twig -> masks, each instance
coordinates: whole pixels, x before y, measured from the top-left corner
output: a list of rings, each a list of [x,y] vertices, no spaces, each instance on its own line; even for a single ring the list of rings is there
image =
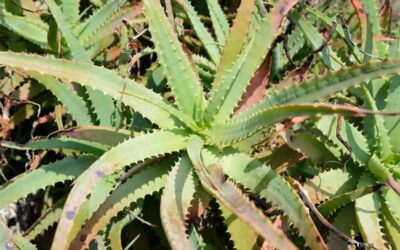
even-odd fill
[[[292,183],[295,188],[297,189],[300,196],[305,205],[313,212],[319,221],[333,233],[341,239],[348,243],[354,245],[359,248],[370,248],[374,249],[379,250],[379,249],[375,247],[373,243],[365,243],[354,240],[342,232],[334,226],[327,221],[314,205],[310,200],[310,198],[309,198],[306,190],[304,190],[300,183],[293,179],[289,177],[288,177]]]
[[[396,182],[392,176],[391,177],[390,175],[386,181],[387,183],[393,190],[394,191],[400,196],[400,187],[399,183]]]
[[[380,60],[384,60],[365,51],[358,46],[354,43],[351,36],[350,29],[348,26],[346,21],[342,15],[338,14],[336,14],[335,19],[338,18],[341,20],[341,25],[345,33],[345,36],[350,44],[352,46],[358,50],[363,54],[368,56],[374,59]]]
[[[342,115],[338,115],[337,121],[336,132],[336,136],[338,140],[342,143],[349,152],[349,154],[344,164],[344,171],[346,171],[346,167],[348,162],[349,162],[351,158],[352,150],[351,146],[342,138],[340,132],[341,132],[342,122]]]

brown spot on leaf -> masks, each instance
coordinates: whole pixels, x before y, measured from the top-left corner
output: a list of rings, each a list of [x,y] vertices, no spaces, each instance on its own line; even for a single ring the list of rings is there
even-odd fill
[[[358,12],[361,14],[364,14],[364,9],[362,8],[358,8]]]
[[[321,242],[321,238],[318,236],[317,235],[316,240],[317,242]]]
[[[86,234],[81,234],[80,237],[80,241],[83,242],[86,240],[87,236]]]

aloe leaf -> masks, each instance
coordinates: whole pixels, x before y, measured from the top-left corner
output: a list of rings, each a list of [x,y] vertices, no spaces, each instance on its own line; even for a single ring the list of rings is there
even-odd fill
[[[333,23],[334,19],[325,14],[317,9],[305,4],[301,3],[299,4],[304,8],[311,14],[318,18],[326,25],[331,28]],[[353,44],[353,41],[351,41],[342,26],[337,26],[335,30],[335,33],[341,37],[349,46],[352,53],[356,58],[358,62],[361,62],[360,57],[361,59],[361,53],[357,50]]]
[[[328,73],[328,75],[298,84],[273,94],[266,99],[244,111],[236,116],[238,118],[242,118],[247,116],[255,111],[282,104],[311,103],[326,97],[342,90],[363,82],[369,81],[375,78],[379,78],[387,75],[400,73],[400,61],[396,60],[392,60],[390,61],[379,62],[353,66],[334,72]]]
[[[377,138],[375,139],[377,148],[380,158],[384,161],[389,158],[392,154],[390,140],[388,134],[384,125],[384,120],[382,116],[374,115],[373,116],[374,126],[376,129],[376,136]],[[365,98],[366,104],[368,108],[374,111],[378,111],[375,100],[373,98],[370,92],[366,87],[364,84],[361,87],[365,96]]]
[[[69,180],[73,180],[83,172],[94,162],[96,158],[92,156],[79,156],[76,158],[67,158],[38,168],[33,171],[16,178],[9,184],[0,190],[0,208],[5,208],[11,203],[15,202],[19,199],[25,197],[29,194],[53,185],[59,182],[64,182]]]
[[[80,41],[86,46],[90,45],[93,41],[94,38],[98,33],[105,32],[101,30],[106,27],[110,19],[120,8],[127,0],[120,0],[116,2],[114,1],[110,1],[105,5],[96,10],[92,15],[74,28],[74,32],[78,35]]]
[[[400,153],[400,140],[397,139],[400,138],[400,118],[397,116],[390,117],[384,117],[384,124],[388,132],[387,136],[389,137],[391,145],[392,145],[392,150],[396,153]],[[400,106],[400,76],[393,76],[390,80],[390,85],[388,91],[388,95],[386,99],[386,104],[384,110],[387,111],[398,111]]]
[[[222,80],[237,59],[241,52],[247,40],[248,32],[255,6],[254,4],[255,0],[250,0],[241,3],[238,9],[237,14],[233,22],[233,25],[227,38],[226,37],[226,41],[220,63],[217,70],[211,92],[212,95],[218,90],[222,82]]]
[[[186,232],[185,222],[186,218],[185,218],[196,190],[191,163],[187,156],[183,156],[173,168],[168,177],[166,185],[161,198],[161,206],[160,208],[162,224],[167,237],[170,244],[173,249],[190,249],[191,244],[188,239],[188,236]]]
[[[47,0],[47,3],[52,14],[56,22],[67,42],[71,52],[72,56],[77,60],[79,60],[85,62],[90,62],[91,60],[87,53],[79,41],[76,37],[67,21],[66,21],[65,17],[60,9],[54,1],[55,0]]]
[[[199,81],[198,77],[181,46],[166,16],[159,0],[156,1],[144,0],[144,11],[149,24],[150,31],[155,44],[156,51],[175,98],[178,107],[185,113],[197,121],[202,121],[204,105],[205,102],[201,84]]]
[[[213,74],[216,72],[216,68],[215,64],[214,64],[206,58],[202,56],[197,54],[193,54],[193,59],[198,67]]]
[[[87,222],[72,241],[71,246],[77,249],[87,246],[92,239],[94,239],[98,232],[104,229],[107,224],[121,211],[125,208],[137,203],[147,195],[151,195],[156,192],[158,192],[165,186],[170,168],[173,162],[172,160],[167,160],[160,163],[157,163],[142,170],[134,175],[125,182],[116,188]],[[80,240],[84,238],[84,242]]]
[[[372,1],[360,0],[363,5],[367,18],[367,33],[366,37],[365,46],[369,46],[370,43],[371,49],[365,47],[365,51],[371,54],[377,54],[381,58],[386,58],[386,45],[381,41],[375,41],[375,38],[382,35],[380,20],[378,13],[379,13],[378,7],[376,2]],[[365,54],[364,62],[368,61],[371,57]]]
[[[247,59],[254,43],[254,39],[252,39],[237,60],[231,69],[230,73],[227,73],[221,84],[219,89],[213,94],[208,106],[207,106],[205,118],[209,120],[210,122],[214,120],[222,120],[226,118],[233,110],[243,91],[243,86],[248,84],[234,84],[235,80],[238,76],[237,74],[241,67],[243,67],[245,63],[249,63]],[[233,92],[238,93],[235,97],[232,93],[229,99],[229,94]]]
[[[255,159],[245,154],[238,152],[233,149],[225,149],[223,155],[214,149],[209,151],[204,149],[202,152],[202,158],[206,165],[219,164],[223,166],[223,172],[235,181],[242,184],[244,188],[258,194],[263,198],[270,202],[280,210],[282,210],[294,227],[298,229],[300,234],[305,240],[307,245],[312,249],[326,249],[326,245],[312,220],[308,210],[304,205],[300,198],[295,191],[284,179],[271,169]]]
[[[218,43],[222,45],[225,45],[225,40],[226,38],[229,34],[229,24],[220,5],[217,0],[206,0],[209,12],[212,22],[213,27],[217,38]]]
[[[27,18],[29,17],[16,16],[9,13],[4,9],[0,9],[0,25],[5,27],[13,31],[29,41],[33,42],[33,43],[38,45],[43,48],[49,50],[51,49],[48,43],[47,38],[47,33],[49,29],[48,25],[39,19]]]
[[[351,191],[335,196],[323,203],[318,207],[319,212],[323,215],[325,216],[329,216],[333,214],[333,213],[337,211],[337,209],[362,197],[366,195],[368,195],[375,192],[381,188],[381,186],[375,185],[371,185],[365,187],[357,188]]]
[[[0,222],[0,247],[7,250],[12,249],[34,250],[38,250],[37,249],[33,244],[23,237],[18,233],[14,233],[3,224],[3,222]]]
[[[234,64],[224,76],[219,79],[217,74],[213,83],[218,85],[218,89],[215,89],[215,93],[211,93],[212,97],[206,110],[206,120],[211,123],[213,120],[220,121],[226,119],[233,111],[246,89],[246,88],[254,74],[265,58],[273,41],[278,34],[278,28],[283,17],[297,1],[291,1],[287,4],[286,1],[280,1],[262,20],[255,29],[253,37],[247,46]],[[216,82],[220,80],[222,82]]]
[[[224,222],[227,227],[227,231],[230,235],[230,240],[234,242],[235,249],[248,250],[253,250],[257,249],[257,241],[258,235],[251,226],[243,221],[223,205],[223,203],[219,203],[219,207],[221,211],[224,218]]]
[[[57,135],[61,135],[77,139],[89,141],[107,145],[111,146],[115,146],[120,143],[129,138],[134,136],[133,131],[129,130],[110,128],[112,127],[90,126],[76,126],[78,127],[73,127],[63,131],[58,132]]]
[[[341,209],[334,218],[333,225],[342,232],[347,235],[353,239],[359,234],[359,232],[355,218],[354,205],[350,204]],[[333,233],[329,232],[327,239],[329,249],[348,249],[355,250],[357,247],[349,246],[348,243],[341,239]]]
[[[87,47],[92,46],[102,40],[110,38],[115,31],[120,28],[124,26],[124,20],[130,23],[137,22],[142,22],[146,21],[142,17],[143,12],[141,6],[129,6],[127,7],[121,8],[110,17],[106,19],[108,20],[99,28],[93,28],[85,30],[80,36],[84,38],[82,42]],[[94,20],[89,21],[96,25],[100,25],[98,19],[95,14],[89,18]],[[110,41],[113,43],[114,39],[112,36]],[[89,30],[97,30],[94,32]],[[89,37],[86,40],[85,37]]]
[[[64,200],[60,200],[62,201],[58,202],[41,216],[30,228],[25,231],[24,236],[26,238],[29,240],[34,240],[37,236],[41,235],[52,226],[56,224],[60,218],[62,213],[62,207],[64,204]]]
[[[340,131],[340,134],[344,141],[345,141],[351,146],[352,150],[351,155],[353,159],[361,165],[367,165],[370,158],[370,151],[368,145],[367,140],[363,134],[354,126],[345,120],[343,118],[342,123],[342,127]],[[337,118],[330,116],[325,117],[321,118],[317,125],[320,131],[325,135],[339,147],[345,154],[349,153],[347,148],[337,139],[336,134],[337,122]]]
[[[74,59],[84,62],[90,63],[91,59],[86,51],[78,39],[73,32],[71,28],[60,9],[53,0],[48,0],[47,3],[50,9],[57,24],[66,40],[70,49],[72,55]],[[100,122],[100,125],[108,126],[112,126],[111,118],[114,110],[114,106],[113,101],[109,96],[105,96],[102,92],[98,90],[94,90],[90,88],[86,88],[88,94],[94,107],[97,116]]]
[[[213,62],[218,65],[220,61],[220,52],[217,43],[208,31],[202,22],[201,22],[199,17],[195,10],[188,0],[175,0],[178,4],[182,6],[183,10],[185,11],[192,25],[194,31],[201,42]]]
[[[291,12],[289,15],[290,17],[295,23],[299,28],[307,40],[311,45],[314,50],[318,49],[324,42],[322,35],[318,31],[317,29],[307,22],[303,16],[301,16],[296,12]],[[325,65],[331,70],[339,70],[344,64],[340,60],[335,54],[329,50],[333,50],[329,47],[323,49],[318,55]]]
[[[389,53],[388,59],[389,58],[400,58],[400,40],[398,39],[395,40],[395,41],[390,44]],[[396,28],[395,28],[393,33],[396,37],[400,37],[400,25],[398,24]]]
[[[175,152],[181,150],[186,146],[187,134],[184,130],[173,130],[169,131],[158,131],[148,134],[130,139],[111,149],[101,157],[86,171],[77,179],[75,184],[69,195],[63,210],[63,214],[59,223],[53,243],[52,248],[57,249],[65,249],[69,244],[68,239],[75,237],[71,233],[74,228],[82,226],[75,224],[75,218],[81,206],[84,202],[87,196],[97,184],[108,175],[122,168],[126,165],[136,163],[145,159],[163,154]]]
[[[304,188],[306,189],[311,200],[315,203],[323,203],[318,208],[318,209],[325,204],[324,201],[329,202],[329,200],[342,194],[353,191],[356,187],[356,183],[358,180],[358,174],[351,174],[339,168],[340,169],[333,169],[320,173],[313,178],[309,180],[304,184]]]
[[[378,215],[381,208],[380,198],[378,193],[371,193],[360,198],[356,200],[355,205],[356,216],[357,222],[359,226],[361,234],[365,242],[369,243],[373,243],[376,248],[380,249],[385,249],[385,245],[386,243],[384,239],[381,230],[380,219]],[[376,181],[374,177],[369,173],[365,172],[361,178],[358,184],[358,188],[362,188],[369,185],[374,184]]]
[[[358,116],[368,114],[366,110],[361,109],[354,107],[349,107],[337,105],[321,104],[305,104],[303,105],[300,104],[296,105],[286,105],[278,106],[256,112],[250,115],[246,118],[232,120],[227,123],[219,123],[214,125],[211,130],[211,135],[218,144],[227,144],[239,141],[279,121],[297,116],[309,116],[322,115],[337,114]]]
[[[92,119],[85,103],[83,99],[82,99],[72,91],[69,89],[62,83],[53,77],[46,75],[42,75],[36,72],[27,72],[30,76],[36,79],[39,83],[43,85],[54,94],[61,103],[65,106],[72,117],[76,120],[78,124],[83,125],[93,125]]]
[[[288,145],[292,148],[299,151],[311,159],[318,164],[322,164],[326,167],[333,165],[332,161],[336,161],[337,159],[335,156],[325,144],[324,142],[319,140],[312,135],[306,133],[293,135],[292,133],[288,132],[287,141]]]
[[[382,212],[383,230],[385,233],[386,238],[392,248],[396,250],[400,249],[400,241],[398,240],[400,236],[400,220],[398,217],[394,216],[392,212],[385,206],[382,207]]]
[[[132,211],[130,215],[117,222],[113,223],[110,230],[108,238],[110,242],[109,247],[111,247],[111,249],[123,249],[121,238],[122,231],[125,226],[129,224],[135,220],[137,216],[139,216],[142,211],[143,205],[139,202],[135,204],[136,208]],[[129,216],[132,215],[134,216]]]
[[[107,151],[109,147],[103,144],[70,138],[55,138],[51,139],[45,139],[41,140],[31,141],[25,144],[19,144],[15,142],[7,141],[0,141],[0,145],[3,147],[15,149],[20,150],[38,150],[43,149],[41,150],[58,149],[70,149],[97,155],[100,155]]]
[[[87,85],[100,90],[106,94],[111,96],[116,99],[120,100],[163,128],[172,128],[181,119],[186,121],[188,125],[193,124],[192,120],[166,103],[161,96],[142,86],[131,80],[122,78],[112,71],[86,63],[55,59],[31,55],[21,54],[9,52],[0,52],[0,63],[9,66],[22,68],[25,70],[31,70],[61,78],[66,79],[69,81]]]
[[[400,198],[399,196],[393,189],[389,188],[387,189],[382,191],[382,197],[384,198],[384,202],[386,205],[388,210],[390,210],[391,214],[398,220],[400,220],[400,207],[397,205],[400,204]]]
[[[199,137],[192,137],[188,145],[188,153],[190,158],[199,177],[200,182],[207,191],[214,196],[238,217],[246,223],[250,224],[254,229],[257,232],[272,245],[284,249],[297,249],[291,241],[281,232],[276,229],[269,220],[255,206],[231,181],[224,179],[222,165],[205,166],[201,154],[203,143]]]
[[[62,11],[68,22],[71,26],[72,27],[78,22],[80,18],[79,13],[80,1],[78,0],[62,0]]]

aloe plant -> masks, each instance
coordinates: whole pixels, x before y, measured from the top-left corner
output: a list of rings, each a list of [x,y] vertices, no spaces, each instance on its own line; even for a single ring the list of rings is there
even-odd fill
[[[90,126],[78,111],[74,117],[79,126],[54,133],[52,138],[31,141],[24,145],[2,141],[1,146],[18,150],[60,149],[66,151],[71,150],[79,156],[65,158],[41,167],[16,178],[0,190],[0,208],[4,207],[33,192],[56,184],[73,180],[73,185],[64,202],[53,206],[27,234],[28,238],[35,237],[34,232],[42,231],[51,223],[58,222],[51,249],[79,249],[88,247],[90,242],[95,239],[100,247],[108,236],[99,234],[104,229],[119,240],[110,237],[113,246],[122,246],[120,241],[122,228],[133,219],[114,220],[127,207],[141,212],[145,196],[161,196],[159,210],[163,231],[172,249],[208,248],[213,244],[192,219],[207,216],[211,198],[216,200],[232,242],[240,249],[261,247],[259,237],[274,248],[291,249],[308,246],[312,249],[328,249],[327,245],[295,188],[281,175],[249,154],[254,144],[262,139],[266,130],[278,122],[295,117],[338,114],[348,116],[374,117],[377,122],[381,118],[375,106],[367,106],[369,110],[356,107],[315,102],[361,83],[400,73],[399,60],[384,61],[350,66],[317,78],[276,91],[257,103],[246,96],[260,67],[266,60],[275,40],[282,33],[281,22],[298,1],[277,1],[268,13],[258,1],[242,1],[232,27],[227,30],[227,20],[216,1],[207,1],[213,27],[217,35],[215,40],[200,19],[189,1],[177,1],[176,7],[183,11],[205,51],[203,56],[188,53],[168,19],[160,1],[143,0],[143,9],[160,66],[170,88],[173,100],[166,98],[134,80],[92,63],[86,46],[100,27],[89,21],[70,27],[79,20],[76,11],[66,11],[71,7],[65,0],[62,10],[54,1],[48,0],[47,4],[65,40],[71,56],[65,59],[35,55],[31,53],[0,52],[0,64],[8,66],[40,82],[61,99],[63,82],[74,83],[96,91],[89,97],[93,104],[97,94],[110,100],[119,101],[155,124],[147,132],[135,132],[124,129]],[[266,216],[248,193],[252,193],[269,202],[286,217],[304,240],[303,244],[292,240]],[[97,11],[92,17],[110,16],[118,5],[111,2]],[[209,89],[199,73],[214,71]],[[103,113],[94,105],[99,118],[109,122],[112,115],[109,111]],[[66,107],[71,113],[79,103],[65,102]],[[376,158],[371,159],[372,170]],[[385,159],[390,159],[391,154],[385,154]]]

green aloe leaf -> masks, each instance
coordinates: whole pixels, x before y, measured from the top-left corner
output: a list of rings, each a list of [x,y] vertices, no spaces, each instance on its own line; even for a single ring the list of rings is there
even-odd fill
[[[48,0],[47,3],[51,11],[56,22],[67,42],[70,49],[72,55],[74,59],[87,63],[91,63],[91,59],[89,55],[78,39],[74,34],[72,29],[66,20],[62,12],[53,0]],[[100,90],[94,90],[88,87],[86,89],[97,116],[99,120],[101,125],[108,126],[112,126],[111,118],[113,114],[114,110],[114,106],[112,98],[103,94]]]
[[[400,153],[400,140],[397,139],[400,138],[400,118],[397,116],[393,116],[389,117],[384,117],[384,124],[388,133],[389,138],[392,146],[392,150],[396,153]],[[398,111],[400,106],[400,76],[393,76],[390,80],[390,85],[388,91],[388,95],[386,99],[386,104],[384,110],[387,111]]]
[[[101,155],[110,148],[106,145],[101,144],[93,142],[71,138],[52,138],[54,139],[33,140],[25,144],[20,144],[10,141],[0,141],[0,146],[20,150],[39,150],[60,149],[70,149],[93,154],[97,155]]]
[[[78,0],[62,0],[62,11],[68,22],[71,26],[72,27],[78,22],[80,18],[79,13],[80,1]]]
[[[34,43],[47,50],[51,50],[47,40],[47,33],[49,29],[48,25],[44,22],[39,19],[25,17],[13,15],[9,13],[4,9],[0,9],[0,25],[5,27],[15,32],[24,38]]]
[[[93,123],[92,119],[88,110],[86,104],[82,98],[75,94],[62,83],[53,77],[48,75],[42,75],[36,72],[32,71],[27,73],[36,80],[43,85],[54,94],[61,103],[65,106],[72,117],[76,120],[78,124],[83,125],[92,125]]]
[[[358,116],[367,114],[367,111],[354,107],[349,107],[336,105],[322,104],[313,104],[305,105],[298,104],[300,105],[286,105],[278,106],[259,111],[252,114],[245,118],[239,119],[234,119],[228,123],[221,123],[213,125],[211,132],[212,136],[217,143],[222,144],[227,144],[238,141],[248,137],[258,131],[282,120],[297,116],[309,116],[322,115],[337,114]]]
[[[79,176],[83,172],[94,162],[96,158],[92,156],[80,156],[76,158],[67,158],[41,167],[21,176],[17,177],[9,184],[0,190],[0,208],[5,208],[11,203],[15,202],[19,199],[25,197],[29,194],[53,185],[59,182],[65,182],[69,180],[73,180]]]
[[[188,0],[175,0],[178,4],[182,6],[183,9],[186,13],[192,25],[194,31],[201,42],[213,62],[218,65],[220,61],[220,52],[218,46],[218,45],[214,39],[208,31],[202,22],[201,22],[199,17],[195,10],[191,4]]]
[[[25,231],[24,236],[26,238],[29,240],[33,240],[40,235],[43,235],[45,231],[49,229],[49,228],[57,223],[61,216],[62,212],[62,208],[65,200],[61,200],[54,205],[49,209],[41,215],[41,216],[29,229]]]
[[[167,160],[155,164],[146,168],[135,174],[125,182],[117,187],[85,224],[76,236],[74,240],[72,241],[71,246],[78,249],[88,245],[92,239],[94,239],[98,232],[104,229],[107,224],[122,211],[126,208],[128,208],[133,204],[135,208],[145,195],[151,195],[156,192],[158,192],[165,186],[169,171],[173,162],[172,160]],[[84,241],[80,240],[85,237]]]
[[[222,45],[225,45],[225,40],[226,38],[229,34],[229,25],[228,21],[225,16],[221,6],[218,2],[217,0],[206,0],[212,23],[217,39],[218,43]]]
[[[74,186],[69,195],[63,210],[63,214],[59,223],[53,243],[52,247],[56,249],[66,249],[69,243],[69,239],[73,239],[75,235],[70,235],[73,230],[82,226],[75,224],[77,222],[76,217],[87,196],[97,184],[110,174],[122,168],[126,165],[137,163],[148,158],[178,151],[185,148],[187,139],[187,133],[183,130],[172,130],[170,131],[158,131],[148,134],[130,139],[111,149],[101,157],[86,171],[77,179]]]
[[[332,72],[323,77],[313,79],[277,92],[259,103],[251,107],[247,110],[237,115],[237,118],[242,118],[247,116],[255,111],[282,104],[311,103],[334,94],[342,90],[361,83],[369,81],[375,78],[380,78],[392,74],[400,74],[400,62],[396,60],[391,61],[387,61],[357,65],[340,70],[336,72]]]
[[[171,86],[177,106],[185,113],[197,121],[202,121],[204,105],[205,102],[202,87],[198,77],[193,67],[183,49],[166,16],[159,0],[154,1],[148,0],[144,0],[144,11],[149,24],[149,28],[154,41],[157,54],[162,65],[169,84]]]
[[[0,63],[8,66],[21,68],[25,70],[31,70],[36,71],[42,74],[47,74],[73,82],[77,82],[100,90],[106,94],[111,96],[116,99],[120,100],[163,128],[170,128],[179,123],[179,120],[185,120],[189,124],[193,125],[192,120],[165,102],[161,96],[142,86],[132,80],[122,78],[112,71],[104,68],[81,62],[74,62],[66,60],[49,58],[32,55],[22,54],[10,52],[0,52]]]
[[[255,193],[259,194],[261,198],[264,198],[275,206],[284,213],[293,224],[293,226],[299,230],[299,234],[305,239],[307,245],[314,249],[327,249],[327,248],[313,221],[307,209],[296,192],[284,179],[271,169],[255,159],[247,155],[232,149],[225,149],[223,155],[214,149],[210,151],[203,150],[202,157],[206,165],[219,164],[223,166],[223,172],[235,181],[242,184],[245,188]]]
[[[381,220],[379,217],[379,213],[381,206],[380,198],[378,193],[371,193],[360,198],[356,200],[355,205],[356,216],[357,222],[359,226],[361,234],[363,238],[366,243],[373,243],[376,248],[380,249],[385,249],[386,242],[383,237],[380,224]],[[370,173],[366,172],[361,178],[358,184],[358,189],[375,183],[376,181],[374,177]]]
[[[188,153],[190,158],[199,177],[200,182],[205,189],[222,203],[231,211],[242,220],[247,223],[266,240],[275,247],[279,247],[285,249],[298,249],[294,245],[282,232],[277,230],[272,224],[270,220],[262,214],[260,210],[230,181],[224,179],[223,172],[224,165],[220,165],[216,164],[211,166],[210,165],[206,166],[203,162],[204,159],[201,154],[203,143],[199,137],[192,137],[188,145]]]
[[[173,168],[169,175],[161,200],[161,205],[160,209],[161,215],[161,219],[163,227],[170,244],[173,249],[190,249],[191,242],[188,239],[187,229],[185,225],[186,216],[191,205],[196,188],[192,168],[192,164],[187,156],[183,156]]]

